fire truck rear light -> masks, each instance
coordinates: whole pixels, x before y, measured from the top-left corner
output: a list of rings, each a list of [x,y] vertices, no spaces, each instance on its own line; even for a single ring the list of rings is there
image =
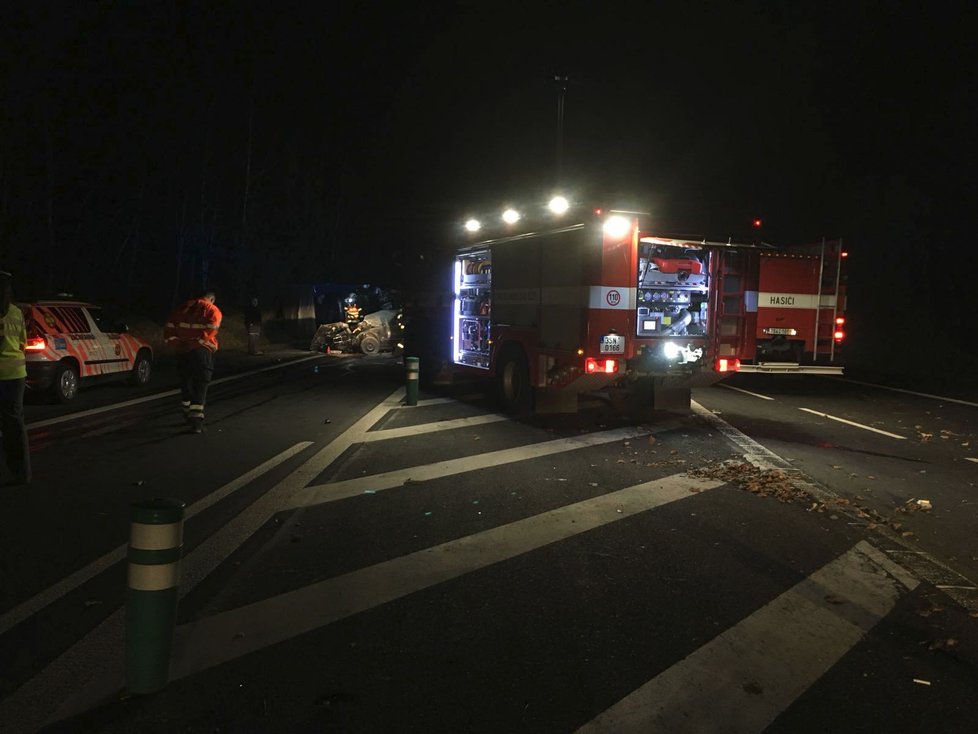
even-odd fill
[[[618,372],[618,361],[614,359],[596,359],[592,357],[588,357],[585,361],[585,370],[586,374],[603,373],[609,374]]]
[[[835,331],[833,336],[834,336],[835,341],[839,342],[843,340],[845,336],[845,334],[842,330],[839,330]]]
[[[25,351],[40,351],[46,349],[46,343],[44,338],[39,336],[40,337],[31,337],[26,340]]]
[[[835,322],[837,326],[842,326],[845,322],[845,318],[840,316],[835,319]]]
[[[848,252],[844,251],[843,250],[840,254],[841,258],[847,258],[849,254]]]
[[[735,358],[718,358],[715,363],[715,370],[722,373],[739,371],[740,365],[740,360]]]

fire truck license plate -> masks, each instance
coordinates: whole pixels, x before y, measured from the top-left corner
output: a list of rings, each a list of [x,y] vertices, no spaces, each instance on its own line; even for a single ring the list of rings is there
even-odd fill
[[[613,353],[624,353],[624,335],[610,334],[601,337],[601,340],[599,352],[602,354]]]
[[[794,335],[795,331],[794,329],[786,328],[767,328],[763,331],[770,335]]]

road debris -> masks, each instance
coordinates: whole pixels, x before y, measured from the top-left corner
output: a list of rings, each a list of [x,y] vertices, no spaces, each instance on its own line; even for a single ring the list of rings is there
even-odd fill
[[[761,469],[751,464],[734,460],[729,460],[720,463],[686,471],[686,475],[695,478],[719,480],[762,497],[773,497],[783,503],[795,503],[805,505],[807,512],[828,513],[831,519],[839,519],[835,513],[840,511],[858,518],[871,530],[884,526],[906,537],[912,537],[914,533],[903,528],[903,523],[859,503],[843,497],[821,498],[814,496],[796,484],[793,476],[781,469]],[[896,509],[900,512],[907,513],[925,509],[923,505],[918,505],[916,497]]]
[[[912,498],[908,500],[901,506],[897,508],[897,512],[908,513],[913,513],[919,511],[930,511],[932,508],[932,504],[929,500]]]

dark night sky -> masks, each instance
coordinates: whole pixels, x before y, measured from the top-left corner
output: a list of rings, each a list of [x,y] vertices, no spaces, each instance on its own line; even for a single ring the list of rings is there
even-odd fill
[[[545,197],[555,185],[555,71],[572,78],[566,101],[563,183],[578,197],[650,210],[664,229],[736,240],[754,215],[765,218],[764,240],[795,242],[842,235],[853,252],[854,302],[869,325],[882,295],[913,286],[908,273],[945,283],[946,303],[964,302],[976,258],[968,230],[975,189],[976,74],[972,42],[978,19],[974,5],[947,3],[719,2],[715,3],[449,2],[435,4],[180,2],[7,2],[0,9],[0,258],[17,271],[22,291],[72,284],[95,298],[130,298],[151,309],[199,279],[205,262],[210,280],[239,295],[253,283],[338,278],[396,281],[401,263],[444,246],[466,213]],[[969,329],[974,307],[951,317]],[[908,303],[906,318],[924,318]]]

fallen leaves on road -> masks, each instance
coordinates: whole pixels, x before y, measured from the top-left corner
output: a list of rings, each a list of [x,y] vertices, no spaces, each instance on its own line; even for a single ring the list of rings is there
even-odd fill
[[[697,478],[720,480],[734,485],[743,490],[762,496],[772,496],[782,502],[801,502],[805,504],[811,503],[812,499],[808,493],[797,487],[789,476],[781,469],[764,470],[747,463],[726,462],[715,465],[689,470],[688,475]]]
[[[808,512],[829,513],[830,519],[839,519],[833,512],[842,511],[865,521],[867,529],[875,529],[882,525],[898,533],[905,538],[913,536],[913,531],[903,529],[903,523],[883,515],[879,512],[843,497],[836,497],[826,500],[819,499],[795,483],[795,479],[782,469],[762,469],[745,462],[727,461],[721,463],[689,470],[686,475],[696,478],[711,479],[725,482],[762,497],[773,497],[784,503],[796,503],[805,505]],[[930,509],[930,503],[926,500],[921,503],[916,499],[912,499],[897,510],[906,513]]]

